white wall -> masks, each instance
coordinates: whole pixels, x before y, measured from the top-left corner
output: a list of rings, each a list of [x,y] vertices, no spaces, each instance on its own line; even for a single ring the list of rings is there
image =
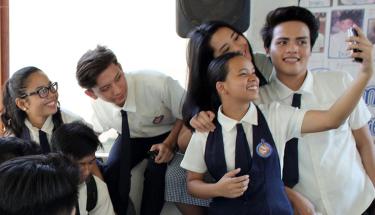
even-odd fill
[[[251,3],[250,25],[249,29],[246,33],[247,36],[251,44],[254,51],[263,53],[266,51],[264,51],[262,39],[259,32],[264,23],[264,21],[268,12],[279,7],[285,6],[296,5],[298,0],[252,0]]]
[[[10,5],[10,70],[11,74],[22,67],[31,65],[36,66],[46,72],[50,79],[59,82],[59,88],[60,100],[62,107],[82,115],[85,119],[90,121],[91,111],[88,97],[84,95],[83,90],[79,87],[75,78],[75,69],[78,59],[89,49],[93,49],[97,44],[106,45],[115,52],[125,71],[130,71],[140,69],[152,69],[161,71],[179,80],[181,84],[185,85],[186,63],[185,57],[186,39],[179,38],[175,30],[175,1],[171,0],[77,0],[11,0]]]

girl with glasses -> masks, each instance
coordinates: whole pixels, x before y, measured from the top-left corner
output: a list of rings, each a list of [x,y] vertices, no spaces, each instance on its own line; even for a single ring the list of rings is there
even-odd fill
[[[60,109],[58,99],[58,86],[57,82],[51,82],[46,74],[38,68],[30,66],[31,67],[25,67],[15,72],[9,80],[5,84],[3,92],[3,101],[4,109],[1,116],[1,119],[5,127],[5,135],[13,135],[28,140],[32,140],[42,145],[43,153],[47,153],[50,151],[49,146],[49,141],[53,131],[63,123],[79,120],[83,120],[82,118],[70,112]],[[47,146],[43,146],[44,142],[47,142]]]

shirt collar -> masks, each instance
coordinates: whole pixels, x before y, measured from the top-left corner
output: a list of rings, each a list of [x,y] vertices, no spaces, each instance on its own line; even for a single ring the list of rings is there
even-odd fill
[[[221,125],[226,131],[230,131],[232,129],[237,125],[235,124],[242,123],[252,125],[257,125],[258,123],[257,115],[257,111],[254,104],[250,102],[250,106],[243,118],[239,121],[232,119],[226,116],[222,113],[222,106],[219,107],[218,114],[218,120]]]
[[[136,112],[136,103],[135,90],[135,86],[132,78],[130,75],[126,74],[127,90],[127,97],[124,105],[122,109],[129,112]]]
[[[54,127],[52,119],[52,116],[49,116],[44,123],[41,129],[38,128],[33,126],[30,121],[26,118],[25,120],[25,124],[27,128],[35,132],[39,132],[37,131],[41,130],[49,134],[51,134],[53,130]]]
[[[307,75],[302,85],[299,90],[295,91],[292,90],[285,85],[277,78],[276,73],[273,73],[271,77],[271,86],[273,89],[273,90],[281,100],[286,98],[290,96],[294,93],[309,94],[313,94],[313,84],[314,80],[310,71],[309,72],[308,70]]]

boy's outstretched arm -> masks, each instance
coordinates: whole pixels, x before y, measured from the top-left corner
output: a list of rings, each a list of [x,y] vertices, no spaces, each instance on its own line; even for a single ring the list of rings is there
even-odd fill
[[[373,70],[372,55],[373,47],[370,41],[365,36],[361,29],[355,25],[354,27],[358,32],[358,37],[351,37],[346,41],[349,42],[348,50],[358,49],[362,52],[352,52],[351,57],[354,58],[362,58],[363,60],[360,67],[360,71],[350,87],[343,94],[331,107],[328,111],[307,111],[303,120],[301,131],[303,133],[310,133],[323,131],[338,128],[351,113],[356,106],[359,100],[361,99],[363,91],[371,78],[373,74]]]

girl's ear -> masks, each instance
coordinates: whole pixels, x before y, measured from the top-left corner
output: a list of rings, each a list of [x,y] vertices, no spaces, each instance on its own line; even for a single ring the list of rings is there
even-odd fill
[[[92,89],[87,89],[84,91],[86,95],[87,95],[95,100],[98,98],[95,93]]]
[[[18,98],[16,98],[15,101],[17,107],[22,110],[26,112],[28,109],[28,102],[27,104],[26,99]]]
[[[218,81],[217,83],[216,81],[216,89],[219,95],[222,95],[226,93],[225,87],[225,83],[223,82]]]

